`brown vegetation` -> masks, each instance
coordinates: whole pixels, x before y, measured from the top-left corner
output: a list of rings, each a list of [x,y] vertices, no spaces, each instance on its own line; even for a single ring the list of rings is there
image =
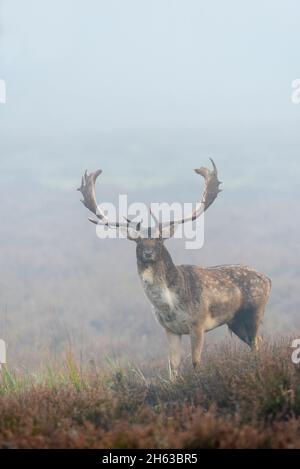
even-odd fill
[[[273,344],[265,344],[259,353],[253,354],[242,346],[225,343],[205,355],[201,371],[195,375],[192,370],[186,369],[182,377],[173,384],[169,381],[165,370],[155,363],[142,370],[132,365],[121,367],[112,362],[99,370],[93,361],[84,368],[78,366],[69,352],[61,369],[50,368],[34,375],[3,369],[0,388],[0,448],[215,448],[300,448],[300,370],[291,361],[290,341],[284,340]]]

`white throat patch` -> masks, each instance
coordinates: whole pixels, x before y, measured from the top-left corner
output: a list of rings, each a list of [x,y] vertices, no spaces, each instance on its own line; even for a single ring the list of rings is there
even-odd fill
[[[152,267],[147,267],[143,272],[141,278],[142,276],[142,281],[147,284],[153,284],[154,280],[154,276]]]

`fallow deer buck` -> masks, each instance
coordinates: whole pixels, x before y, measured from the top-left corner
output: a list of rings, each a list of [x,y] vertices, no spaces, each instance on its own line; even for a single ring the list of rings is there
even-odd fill
[[[175,266],[163,240],[172,236],[177,226],[196,219],[213,203],[220,191],[216,165],[212,160],[213,170],[202,167],[194,171],[205,179],[204,192],[194,211],[188,216],[174,221],[160,222],[151,214],[157,224],[154,231],[149,228],[143,231],[140,223],[134,223],[127,219],[121,223],[109,220],[96,202],[95,181],[102,171],[99,170],[90,174],[84,173],[80,190],[83,196],[83,204],[97,216],[97,220],[89,219],[93,223],[126,230],[128,239],[136,241],[137,268],[146,295],[152,304],[156,317],[165,330],[169,346],[170,377],[177,377],[181,359],[181,335],[190,334],[193,367],[197,368],[199,364],[203,345],[204,333],[225,324],[243,341],[253,349],[257,349],[258,343],[257,333],[271,289],[271,282],[266,276],[247,266],[241,265],[225,265],[205,268],[200,266],[188,265]]]

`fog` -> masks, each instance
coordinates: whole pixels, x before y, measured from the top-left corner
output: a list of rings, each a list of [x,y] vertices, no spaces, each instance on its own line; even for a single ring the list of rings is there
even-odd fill
[[[299,329],[299,181],[300,105],[293,104],[291,82],[300,76],[298,45],[300,40],[299,21],[300,7],[297,1],[264,1],[242,2],[153,0],[72,1],[2,0],[0,5],[0,78],[6,81],[7,103],[0,105],[0,185],[1,207],[0,252],[0,335],[8,344],[8,358],[14,364],[27,366],[61,354],[69,343],[90,358],[114,354],[135,359],[162,356],[165,346],[163,331],[155,321],[136,274],[134,244],[124,240],[99,240],[76,191],[84,169],[103,168],[98,191],[99,201],[116,201],[119,193],[127,193],[130,201],[164,201],[195,202],[203,188],[192,169],[207,164],[209,156],[216,161],[224,190],[205,217],[205,245],[200,251],[186,251],[183,241],[170,240],[168,246],[176,262],[209,265],[247,262],[273,278],[273,290],[264,325],[264,334],[297,333]],[[218,339],[221,330],[208,334],[208,343]]]

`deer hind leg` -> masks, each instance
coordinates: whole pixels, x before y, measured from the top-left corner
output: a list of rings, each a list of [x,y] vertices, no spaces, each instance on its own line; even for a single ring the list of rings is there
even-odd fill
[[[264,312],[264,307],[248,306],[240,310],[239,310],[235,316],[228,324],[229,329],[233,332],[243,341],[250,346],[252,350],[257,351],[259,347],[259,343],[261,339],[257,334],[259,326],[261,322]]]

